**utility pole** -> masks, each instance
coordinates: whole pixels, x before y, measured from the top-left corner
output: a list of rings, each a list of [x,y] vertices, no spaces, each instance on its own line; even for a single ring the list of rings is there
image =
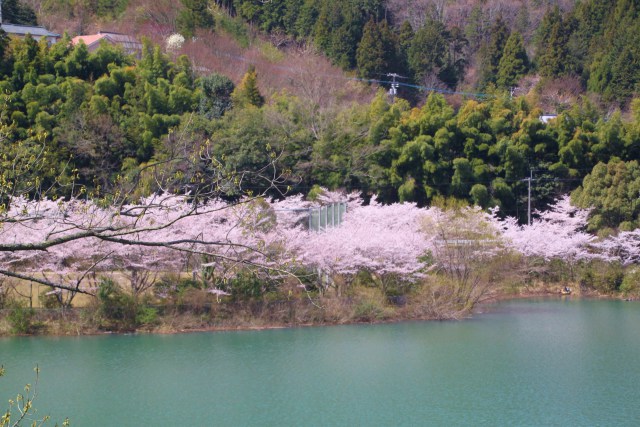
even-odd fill
[[[520,181],[527,181],[528,183],[528,207],[527,211],[528,217],[528,225],[531,225],[531,182],[535,180],[532,177],[533,169],[530,169],[530,177],[526,178]]]
[[[389,94],[391,95],[391,99],[392,103],[393,103],[397,94],[397,90],[399,87],[399,83],[395,80],[398,78],[407,78],[395,73],[387,73],[386,76],[391,77],[392,77],[391,87],[389,90]]]

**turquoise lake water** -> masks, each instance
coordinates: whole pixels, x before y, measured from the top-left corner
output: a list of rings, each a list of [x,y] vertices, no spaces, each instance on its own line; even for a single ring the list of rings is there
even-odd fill
[[[0,338],[0,362],[7,370],[7,376],[0,379],[0,398],[3,403],[34,378],[32,367],[39,364],[41,371],[36,404],[40,415],[50,414],[55,422],[69,416],[73,426],[323,426],[510,425],[607,426],[640,425],[640,302],[569,300],[510,301],[491,306],[468,320],[453,322],[416,322],[381,325],[361,325],[258,331],[199,333],[164,336],[137,335],[66,338]]]

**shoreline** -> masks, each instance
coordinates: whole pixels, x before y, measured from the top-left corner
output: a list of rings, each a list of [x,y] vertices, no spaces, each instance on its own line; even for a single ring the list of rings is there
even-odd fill
[[[258,325],[243,324],[231,325],[202,325],[184,328],[165,325],[155,328],[141,327],[134,330],[81,330],[76,328],[75,333],[71,330],[51,330],[41,331],[31,334],[1,334],[0,338],[20,336],[38,336],[47,337],[80,336],[123,335],[143,334],[166,335],[211,332],[255,331],[317,327],[325,327],[347,325],[365,325],[390,324],[404,322],[455,321],[468,319],[480,314],[487,313],[481,308],[489,305],[511,300],[518,300],[538,298],[558,299],[562,298],[585,299],[620,299],[610,295],[603,295],[596,293],[562,295],[558,292],[537,290],[530,292],[514,294],[502,293],[492,296],[478,303],[465,315],[458,318],[446,318],[405,316],[401,313],[396,313],[396,316],[385,318],[368,320],[330,321],[309,322],[285,324],[276,322]]]

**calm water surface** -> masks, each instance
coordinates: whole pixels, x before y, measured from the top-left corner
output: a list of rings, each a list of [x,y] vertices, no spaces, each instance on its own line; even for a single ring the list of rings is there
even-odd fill
[[[243,332],[203,333],[166,336],[111,336],[68,338],[0,338],[0,362],[9,370],[0,383],[0,398],[3,402],[33,378],[32,367],[38,364],[41,370],[37,409],[59,421],[69,415],[73,426],[191,426],[296,425],[300,426],[445,425],[640,425],[640,303],[616,301],[567,300],[515,301],[498,304],[473,319],[459,322],[426,322],[383,325],[364,325]]]

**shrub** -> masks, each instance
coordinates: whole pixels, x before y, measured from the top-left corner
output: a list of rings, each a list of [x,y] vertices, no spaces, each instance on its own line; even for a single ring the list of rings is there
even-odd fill
[[[579,282],[581,287],[586,287],[607,293],[618,291],[623,281],[624,275],[624,271],[622,267],[619,263],[610,263],[594,261],[594,262],[583,265],[579,274]]]
[[[224,283],[220,284],[219,288],[223,289],[232,294],[232,298],[236,301],[254,299],[263,297],[266,293],[277,290],[277,283],[273,281],[260,277],[254,272],[250,270],[244,270],[237,273],[236,276],[228,280]]]
[[[638,295],[640,292],[640,268],[635,267],[626,272],[620,286],[620,290],[625,296],[632,295]]]
[[[37,322],[34,322],[35,312],[33,308],[27,307],[20,303],[13,300],[10,304],[10,308],[8,316],[8,320],[11,327],[11,332],[14,334],[31,334],[37,331],[41,324]]]
[[[176,275],[164,275],[154,284],[152,292],[156,297],[164,299],[180,299],[188,291],[192,289],[199,290],[203,288],[202,282],[189,278],[181,278]]]
[[[251,36],[248,31],[247,27],[240,17],[232,17],[220,10],[214,11],[215,26],[221,29],[232,37],[241,47],[245,48],[249,47],[251,40]]]
[[[372,301],[362,301],[357,303],[354,310],[354,316],[355,320],[364,321],[372,321],[382,319],[384,318],[384,309],[377,304],[376,302]]]
[[[178,306],[179,310],[185,311],[186,310],[195,313],[204,313],[216,298],[203,289],[186,288],[179,296],[176,302]]]
[[[41,292],[39,296],[40,306],[44,308],[50,309],[59,308],[60,304],[55,294],[53,294],[51,290],[46,289]]]
[[[137,312],[135,302],[132,296],[126,294],[122,290],[112,279],[106,278],[102,278],[99,283],[99,287],[97,296],[98,302],[98,313],[104,322],[101,322],[101,326],[111,329],[111,328],[128,330],[135,329]]]
[[[136,325],[153,325],[158,323],[158,309],[151,307],[145,305],[138,308],[136,315]]]
[[[358,286],[353,289],[353,298],[357,301],[354,307],[353,315],[354,320],[363,321],[372,321],[385,319],[389,315],[388,310],[385,305],[386,297],[380,288],[375,288]]]

